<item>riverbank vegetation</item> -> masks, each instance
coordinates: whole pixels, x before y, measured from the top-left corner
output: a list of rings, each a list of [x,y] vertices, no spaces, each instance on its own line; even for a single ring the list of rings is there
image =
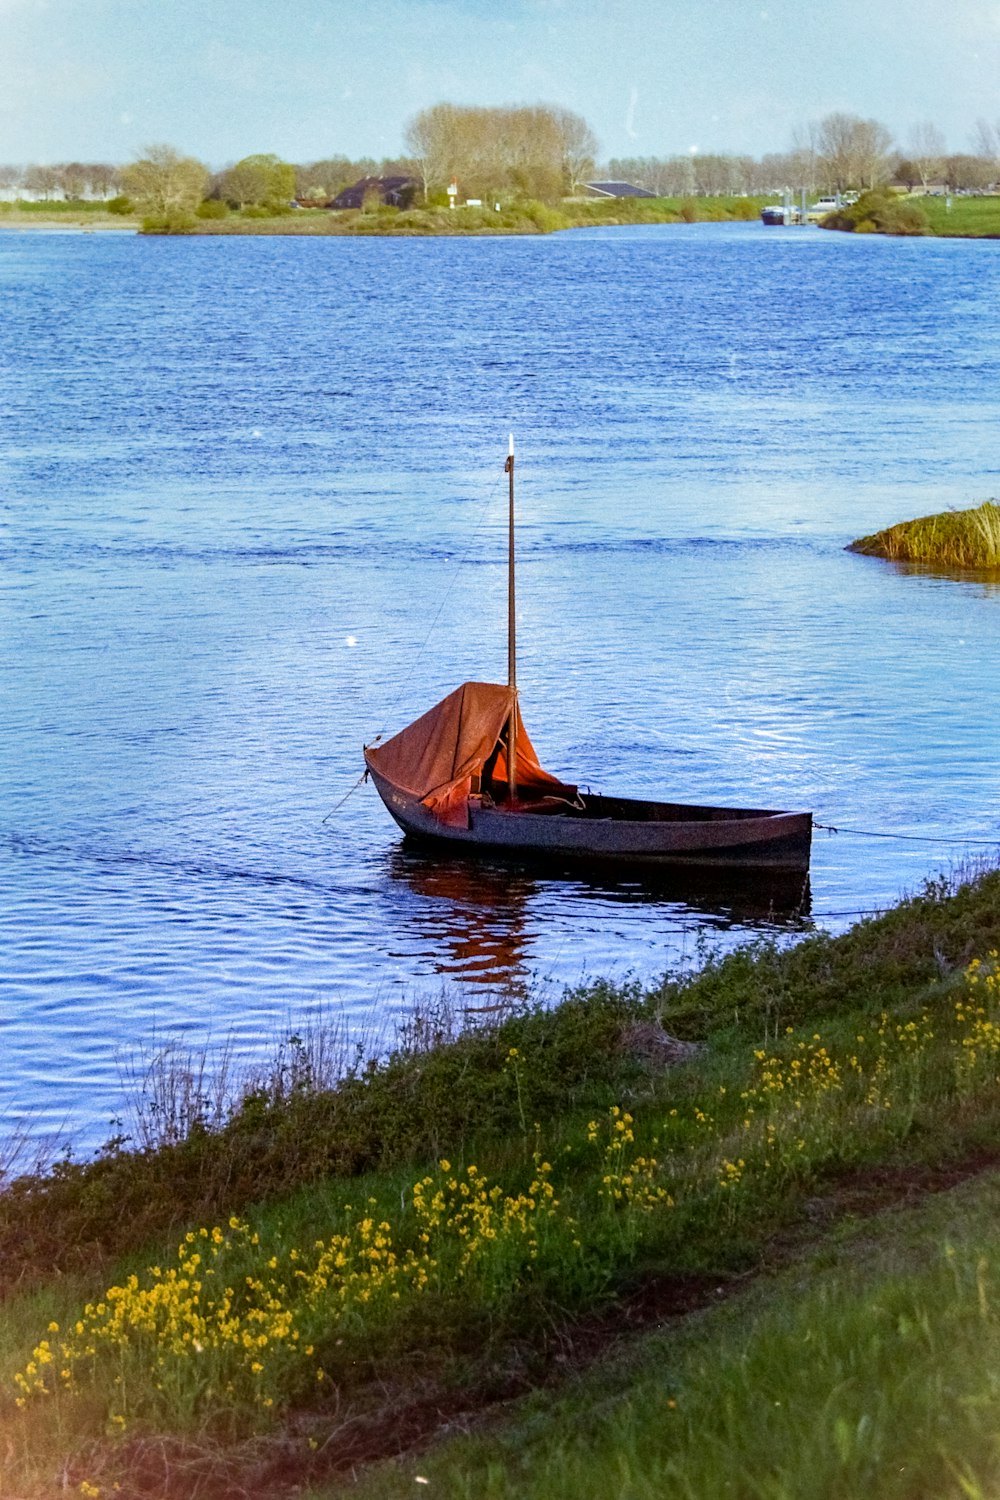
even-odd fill
[[[535,200],[516,200],[498,209],[479,205],[415,207],[407,209],[384,207],[336,212],[298,211],[275,216],[237,214],[197,216],[173,224],[154,219],[146,221],[146,232],[244,235],[248,234],[386,236],[467,236],[509,234],[543,234],[571,228],[652,224],[747,221],[758,219],[762,200],[735,197],[698,199],[643,199],[567,200],[555,206]]]
[[[827,215],[821,222],[822,228],[852,232],[909,236],[916,235],[969,238],[1000,238],[1000,195],[965,196],[927,195],[907,196],[888,187],[881,187],[861,195],[858,200]]]
[[[373,1470],[351,1491],[362,1500],[393,1500],[422,1479],[434,1494],[480,1500],[601,1500],[622,1495],[647,1500],[676,1495],[694,1500],[725,1495],[744,1500],[877,1496],[879,1500],[987,1500],[1000,1486],[996,1449],[996,1371],[1000,1342],[1000,1267],[996,1239],[1000,1178],[995,1172],[873,1217],[850,1212],[781,1270],[696,1313],[639,1338],[623,1337],[614,1352],[564,1382],[561,1389],[536,1392],[499,1423],[477,1433],[450,1436],[437,1448]]]
[[[123,197],[104,200],[60,200],[42,201],[20,200],[0,203],[0,227],[23,228],[135,228],[137,224],[133,208],[129,200]]]
[[[951,511],[900,523],[852,542],[847,550],[866,555],[947,568],[1000,569],[1000,504],[994,500],[987,500],[977,507],[961,511]]]
[[[127,195],[104,201],[20,201],[0,204],[0,227],[144,228],[146,232],[223,235],[420,236],[547,233],[571,228],[638,224],[757,221],[768,195],[719,194],[706,196],[674,195],[656,198],[572,199],[553,204],[517,199],[495,208],[461,203],[454,210],[441,203],[402,209],[373,204],[364,209],[332,210],[261,204],[233,210],[221,198],[204,199],[195,207],[143,214]],[[970,238],[1000,238],[1000,195],[972,197],[914,196],[878,191],[824,220],[824,227],[878,233]]]
[[[976,1443],[961,1448],[970,1422],[995,1426],[993,1405],[962,1404],[941,1368],[943,1411],[910,1462],[909,1489],[895,1485],[894,1393],[865,1396],[865,1370],[881,1390],[894,1359],[934,1347],[920,1311],[935,1299],[943,1331],[994,1348],[994,1261],[981,1268],[980,1227],[961,1240],[957,1263],[941,1262],[940,1234],[919,1263],[928,1280],[876,1291],[895,1314],[858,1348],[851,1378],[834,1378],[861,1317],[856,1293],[832,1279],[824,1301],[801,1302],[793,1283],[765,1300],[758,1361],[746,1361],[739,1323],[688,1317],[663,1356],[608,1352],[624,1330],[691,1314],[746,1286],[762,1269],[829,1253],[830,1225],[974,1175],[1000,1157],[1000,871],[986,870],[963,883],[943,881],[837,938],[810,933],[791,947],[766,940],[651,987],[591,985],[550,1010],[524,1003],[460,1029],[444,1009],[414,1021],[390,1057],[336,1061],[317,1037],[290,1039],[269,1075],[222,1104],[189,1066],[147,1075],[139,1140],[116,1139],[91,1163],[61,1162],[0,1194],[0,1255],[6,1300],[0,1343],[0,1418],[9,1492],[144,1496],[328,1494],[365,1462],[422,1447],[438,1430],[542,1390],[509,1420],[534,1434],[537,1469],[529,1484],[506,1438],[436,1468],[443,1494],[615,1494],[606,1476],[655,1462],[726,1461],[727,1434],[756,1400],[740,1452],[768,1439],[769,1465],[828,1464],[835,1492],[892,1494],[949,1493],[939,1482],[961,1460],[970,1484],[987,1482]],[[602,1413],[575,1444],[557,1426],[568,1380],[581,1410],[594,1407],[597,1372],[577,1387],[576,1373],[595,1364],[605,1377]],[[822,1422],[795,1427],[803,1347],[813,1370],[827,1371]],[[544,1475],[582,1475],[600,1449],[604,1478],[546,1489]],[[398,1494],[402,1470],[373,1472],[371,1494]],[[735,1494],[816,1492],[742,1487]]]
[[[147,234],[267,236],[468,236],[510,234],[543,234],[573,228],[645,224],[751,221],[758,219],[763,199],[726,196],[710,198],[616,199],[568,200],[555,206],[536,200],[515,200],[498,208],[476,205],[415,207],[403,209],[379,205],[353,210],[292,209],[285,205],[279,212],[264,206],[235,211],[217,200],[206,200],[193,210],[176,207],[140,216],[130,199],[123,200],[126,208],[101,211],[99,204],[79,209],[74,204],[15,206],[0,211],[0,222],[22,227],[35,226],[122,227],[130,223]]]

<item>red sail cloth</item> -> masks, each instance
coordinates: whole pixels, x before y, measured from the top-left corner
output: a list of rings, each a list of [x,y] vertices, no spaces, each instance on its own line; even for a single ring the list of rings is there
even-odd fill
[[[498,744],[513,708],[516,715],[516,779],[518,787],[573,796],[576,789],[543,770],[524,727],[514,693],[508,686],[468,681],[384,744],[367,748],[368,759],[378,772],[399,787],[413,793],[444,822],[463,827],[467,822],[467,804],[473,777],[479,775]],[[507,782],[506,751],[501,747],[492,774],[497,783]]]

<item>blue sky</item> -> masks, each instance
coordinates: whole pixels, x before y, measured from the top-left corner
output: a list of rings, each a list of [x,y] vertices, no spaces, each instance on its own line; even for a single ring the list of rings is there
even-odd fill
[[[914,123],[930,119],[943,130],[951,150],[969,150],[976,117],[1000,120],[1000,0],[621,0],[283,0],[0,0],[0,161],[129,160],[145,143],[166,141],[218,167],[254,151],[273,151],[295,161],[336,154],[383,156],[401,151],[405,123],[418,109],[447,98],[462,103],[554,102],[583,113],[600,140],[603,156],[785,150],[796,127],[836,109],[876,117],[904,144]]]

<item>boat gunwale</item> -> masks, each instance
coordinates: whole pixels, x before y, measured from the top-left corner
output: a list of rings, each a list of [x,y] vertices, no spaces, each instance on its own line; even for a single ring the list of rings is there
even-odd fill
[[[714,814],[732,812],[735,817],[649,819],[587,818],[567,813],[487,806],[471,797],[466,825],[445,823],[414,793],[392,782],[369,763],[365,760],[383,802],[405,834],[468,849],[514,854],[520,857],[586,859],[641,863],[695,863],[808,869],[811,841],[812,813],[778,810],[710,809]],[[686,805],[644,802],[638,799],[610,798],[611,802],[683,809]],[[692,812],[703,810],[692,804]]]

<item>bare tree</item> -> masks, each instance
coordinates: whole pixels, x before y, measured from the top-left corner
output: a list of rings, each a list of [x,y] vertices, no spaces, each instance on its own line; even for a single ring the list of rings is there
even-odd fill
[[[797,127],[793,132],[791,150],[788,155],[785,183],[812,191],[817,188],[819,177],[819,125],[815,122],[808,122]]]
[[[297,166],[295,170],[295,197],[300,200],[330,200],[343,188],[364,174],[355,170],[355,164],[345,156],[336,156]]]
[[[48,200],[59,187],[59,175],[56,169],[46,165],[32,164],[25,168],[22,179],[22,186],[26,192]]]
[[[987,158],[1000,161],[1000,121],[992,123],[983,118],[978,118],[976,124],[973,140],[973,146],[975,154]]]
[[[87,170],[87,180],[89,190],[95,197],[105,199],[114,196],[120,191],[121,185],[120,173],[118,167],[107,163],[89,163]]]
[[[713,154],[699,154],[691,158],[697,194],[704,196],[734,195],[746,191],[745,184],[747,176],[744,159],[729,155]]]
[[[22,169],[18,166],[11,164],[0,164],[0,194],[10,194],[20,187],[22,179]]]
[[[685,155],[666,158],[654,157],[612,158],[603,169],[611,180],[627,181],[646,188],[658,196],[684,196],[695,192],[695,179],[691,158]]]
[[[57,171],[59,187],[66,200],[79,200],[85,193],[88,183],[88,168],[81,162],[67,162],[59,165],[53,170]]]
[[[981,117],[977,121],[973,141],[974,149],[978,156],[991,165],[991,171],[988,186],[1000,178],[1000,120],[992,124]]]
[[[892,133],[877,120],[869,119],[859,121],[856,138],[858,170],[862,187],[871,188],[888,181],[891,173]]]
[[[209,176],[208,169],[194,158],[183,156],[171,146],[162,144],[145,147],[145,154],[122,171],[122,180],[127,192],[147,214],[159,216],[188,212],[200,202]]]
[[[812,153],[794,149],[787,152],[765,154],[756,166],[752,190],[763,193],[776,193],[786,189],[812,191],[815,186],[815,159]]]
[[[569,111],[541,105],[484,108],[442,103],[420,112],[408,125],[405,140],[423,184],[425,197],[457,180],[465,194],[486,198],[502,193],[546,199],[561,197],[592,163],[596,142],[585,120]]]
[[[424,197],[447,185],[455,168],[453,161],[458,152],[457,142],[459,107],[448,103],[441,103],[419,112],[408,124],[404,138],[407,149],[418,165]]]
[[[583,117],[567,109],[553,108],[552,113],[558,133],[564,193],[571,194],[578,183],[592,174],[599,147],[597,138]]]
[[[919,175],[922,186],[926,190],[932,180],[940,176],[946,152],[946,144],[943,134],[937,126],[929,121],[922,121],[912,127],[908,136],[909,159]]]
[[[869,188],[887,180],[890,168],[889,164],[892,139],[890,132],[877,121],[839,112],[827,116],[818,123],[816,139],[819,168],[825,186],[839,192],[852,188]]]
[[[956,154],[946,158],[943,165],[944,174],[948,186],[954,190],[966,189],[972,191],[981,191],[990,186],[994,179],[996,164],[985,156],[964,154]]]

